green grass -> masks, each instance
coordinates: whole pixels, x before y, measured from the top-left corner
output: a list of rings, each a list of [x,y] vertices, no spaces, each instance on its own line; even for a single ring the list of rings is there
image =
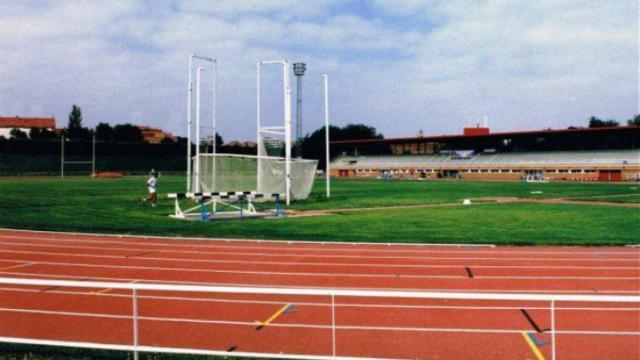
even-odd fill
[[[503,181],[499,182],[451,180],[433,181],[393,181],[371,180],[355,180],[340,179],[332,181],[332,197],[329,202],[323,197],[324,181],[317,181],[313,193],[308,200],[295,204],[294,209],[315,209],[368,207],[455,202],[467,198],[498,197],[544,198],[570,197],[584,197],[600,195],[640,194],[637,185],[604,183],[573,183],[561,182],[539,183],[529,183],[521,181]]]
[[[159,206],[155,209],[139,205],[139,199],[147,194],[143,178],[102,179],[70,178],[63,181],[55,179],[0,179],[0,226],[14,228],[90,232],[140,234],[171,236],[192,236],[335,241],[477,243],[516,244],[565,244],[616,245],[640,243],[638,232],[640,213],[637,209],[586,205],[516,203],[405,209],[340,213],[332,215],[278,219],[233,220],[216,222],[189,222],[168,218],[173,211],[173,202],[163,197],[165,193],[184,191],[184,178],[175,176],[161,178],[161,194]],[[497,197],[582,197],[633,193],[628,184],[551,183],[533,184],[519,182],[409,181],[336,180],[332,182],[332,199],[323,199],[323,183],[318,181],[309,200],[293,204],[293,209],[328,209],[460,202],[463,198]]]
[[[237,220],[205,223],[171,219],[167,215],[173,212],[173,201],[161,197],[157,209],[139,205],[139,199],[147,194],[143,177],[131,177],[119,179],[68,178],[63,181],[56,179],[0,179],[0,227],[48,230],[181,236],[228,237],[338,241],[475,243],[514,244],[619,245],[640,243],[640,213],[639,209],[605,206],[558,204],[514,203],[482,203],[469,206],[455,206],[349,212],[342,212],[332,215],[293,218]],[[552,183],[530,184],[521,182],[399,181],[336,180],[332,182],[332,200],[323,199],[324,184],[318,181],[309,200],[293,204],[294,209],[330,209],[460,202],[464,198],[501,197],[541,198],[566,197],[638,202],[639,195],[633,185],[625,184]],[[0,344],[0,360],[101,359],[131,359],[131,353],[23,345]],[[161,194],[184,191],[184,178],[175,176],[161,178]],[[153,360],[217,359],[213,357],[143,354],[140,359]]]
[[[627,203],[640,203],[640,194],[630,194],[626,195],[614,195],[610,196],[578,198],[576,200],[592,201],[601,202]]]

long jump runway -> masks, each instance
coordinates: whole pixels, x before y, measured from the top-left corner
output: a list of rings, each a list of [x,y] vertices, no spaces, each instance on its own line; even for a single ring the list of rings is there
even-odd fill
[[[609,295],[640,296],[640,247],[511,247],[424,245],[391,245],[156,238],[0,230],[0,277],[134,283],[208,285],[247,287],[451,292],[455,293]],[[552,312],[548,301],[423,299],[306,295],[230,294],[142,290],[137,293],[137,345],[173,349],[195,349],[235,353],[296,354],[304,356],[445,359],[551,359],[555,355],[557,359],[591,359],[640,360],[640,303],[556,302]],[[62,345],[89,343],[132,346],[132,291],[125,289],[11,285],[0,285],[0,341],[55,341]],[[555,346],[552,350],[550,331],[555,327]]]

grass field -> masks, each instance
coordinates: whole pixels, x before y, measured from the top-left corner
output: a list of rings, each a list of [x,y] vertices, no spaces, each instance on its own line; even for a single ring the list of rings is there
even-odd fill
[[[578,200],[590,201],[603,202],[626,203],[640,203],[640,194],[629,194],[627,195],[616,195],[602,196],[582,198],[578,198]]]
[[[138,177],[107,179],[71,178],[62,181],[57,179],[0,179],[0,226],[11,228],[172,236],[238,237],[247,238],[337,241],[536,244],[563,244],[618,245],[639,243],[640,209],[587,205],[520,203],[480,203],[469,206],[432,207],[373,211],[340,212],[330,215],[276,219],[233,220],[210,223],[181,221],[167,217],[173,210],[173,202],[165,197],[166,193],[184,191],[184,178],[177,176],[161,178],[159,207],[140,206],[139,201],[146,193],[144,178]],[[332,182],[332,199],[323,198],[324,183],[318,180],[309,200],[293,204],[292,210],[333,209],[449,203],[458,203],[465,198],[502,197],[537,198],[553,198],[558,197],[589,198],[593,196],[633,194],[631,200],[640,195],[635,184],[489,182],[442,181],[392,181],[336,180]],[[615,196],[618,200],[627,197]]]

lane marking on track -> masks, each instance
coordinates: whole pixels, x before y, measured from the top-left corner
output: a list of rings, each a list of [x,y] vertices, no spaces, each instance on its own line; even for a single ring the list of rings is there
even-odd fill
[[[268,251],[280,251],[268,254],[273,255],[278,255],[283,251],[288,251],[292,253],[288,256],[300,256],[299,252],[318,251],[352,252],[393,253],[446,253],[465,254],[469,253],[478,254],[514,254],[518,255],[527,254],[550,255],[559,254],[582,255],[589,256],[592,252],[582,251],[525,251],[491,250],[480,251],[450,250],[436,250],[414,249],[405,250],[393,249],[331,249],[311,247],[303,248],[291,248],[255,246],[240,246],[236,245],[232,246],[225,245],[171,244],[143,243],[137,243],[122,241],[88,241],[84,239],[75,240],[55,238],[44,238],[17,236],[6,236],[0,235],[0,240],[8,241],[12,239],[22,240],[26,241],[31,240],[48,242],[86,243],[99,244],[117,244],[141,246],[154,246],[169,247],[169,249],[158,249],[154,251],[163,252],[192,252],[201,253],[203,250],[174,250],[179,247],[196,249],[201,248],[226,249],[238,249],[243,250],[252,249]],[[603,252],[600,250],[601,253],[609,255],[622,255],[627,256],[638,255],[631,251],[609,251]],[[149,248],[144,249],[137,248],[129,250],[149,251]],[[613,260],[626,260],[613,257],[608,259]],[[240,254],[232,252],[220,252],[228,254]],[[348,243],[355,245],[358,243]],[[628,260],[633,258],[625,258]]]
[[[522,335],[529,346],[536,356],[537,360],[545,360],[545,358],[541,351],[539,349],[535,344],[530,338],[526,332],[521,332]]]
[[[181,281],[157,279],[139,279],[114,277],[92,276],[91,279],[97,280],[120,281],[143,281],[150,284],[173,284],[196,285],[203,285],[212,286],[216,285],[225,286],[245,286],[249,287],[262,286],[267,286],[275,288],[290,288],[291,286],[275,284],[251,283],[197,282],[199,281]],[[482,293],[529,294],[558,294],[557,290],[543,289],[525,289],[521,290],[503,289],[472,289],[440,288],[401,288],[406,291],[423,291],[427,290],[435,292],[459,292]],[[13,275],[30,276],[42,278],[61,279],[88,279],[88,278],[75,275],[31,273],[23,272],[17,273],[0,271],[2,273]],[[395,291],[399,290],[399,288],[371,287],[333,287],[333,289],[341,290],[340,289],[348,290],[359,289],[357,290]],[[638,295],[638,290],[601,290],[599,294],[624,295]],[[563,290],[560,294],[593,294],[592,290]],[[326,287],[316,286],[295,285],[296,288],[303,289],[326,289]]]
[[[530,333],[527,333],[527,334],[534,343],[538,346],[544,346],[550,344],[551,342],[552,341],[548,340],[537,339],[534,334]]]
[[[219,273],[238,274],[261,275],[302,276],[331,277],[394,278],[399,277],[395,274],[378,274],[356,273],[320,272],[298,272],[276,271],[242,270],[230,270],[174,267],[147,266],[135,265],[119,265],[99,264],[75,262],[64,262],[38,261],[37,264],[42,265],[70,267],[109,268],[118,269],[170,271],[206,273]],[[601,281],[640,280],[640,277],[620,276],[584,276],[520,275],[513,276],[505,275],[485,275],[481,276],[476,276],[477,279],[526,279],[539,280],[543,279],[566,280],[597,280]],[[468,276],[456,275],[432,275],[408,274],[401,276],[406,279],[463,279]]]
[[[204,241],[211,242],[248,244],[255,249],[264,249],[283,250],[273,246],[254,246],[261,243],[279,245],[286,244],[301,245],[320,245],[312,247],[302,247],[286,250],[302,251],[307,250],[339,251],[404,252],[442,252],[447,253],[452,252],[463,253],[467,252],[509,254],[525,254],[529,253],[540,254],[540,250],[470,250],[466,251],[456,250],[408,249],[353,249],[353,245],[377,247],[389,246],[426,247],[436,246],[462,248],[466,250],[470,247],[474,249],[483,247],[498,248],[492,244],[465,244],[403,243],[357,243],[275,240],[228,239],[206,238],[172,237],[153,236],[127,235],[125,237],[132,240],[154,240],[167,241],[163,243],[144,242],[139,245],[159,246],[219,248],[235,248],[246,249],[246,246],[238,245],[195,244],[177,244],[168,242],[183,242],[187,241],[200,242]],[[122,239],[124,235],[66,232],[37,231],[14,229],[0,229],[0,231],[8,231],[37,234],[54,235],[47,237],[19,236],[0,233],[0,238],[54,241],[114,244],[131,244],[131,242],[123,241],[99,240],[100,236],[112,239]],[[640,245],[625,245],[611,246],[611,248],[618,247],[629,248],[633,251],[621,251],[613,250],[604,252],[611,255],[621,255],[634,254],[633,250]],[[579,253],[588,254],[592,253],[588,248],[583,251],[568,251],[560,250],[556,251],[546,250],[544,254],[574,254]],[[326,244],[344,247],[350,246],[352,249],[319,247]],[[56,236],[67,236],[84,237],[76,240],[62,238]],[[97,241],[89,240],[85,238],[99,239]]]
[[[278,265],[287,266],[296,266],[351,267],[414,268],[435,268],[439,269],[452,268],[459,268],[460,265],[411,264],[358,263],[349,263],[341,262],[337,263],[325,262],[299,262],[277,261],[230,260],[210,259],[173,258],[171,257],[146,257],[140,256],[131,260],[141,260],[171,262],[205,263],[220,264]],[[613,270],[617,271],[634,270],[634,275],[637,271],[638,267],[632,266],[561,266],[529,265],[474,265],[473,268],[492,269],[552,269],[581,270]],[[60,257],[61,256],[87,258],[99,258],[123,260],[122,256],[74,253],[65,252],[45,251],[10,250],[2,250],[2,253],[44,255]],[[19,260],[0,259],[0,262],[14,262]]]
[[[91,294],[99,295],[104,294],[105,294],[110,291],[114,289],[111,288],[108,288],[98,291],[91,292]]]
[[[258,321],[255,322],[260,325],[256,326],[256,330],[260,330],[274,321],[284,313],[291,307],[291,304],[287,304],[284,306],[265,321],[264,322]]]
[[[525,309],[520,309],[521,313],[524,315],[527,320],[536,331],[537,333],[541,333],[551,330],[549,329],[541,329],[538,325],[528,313]]]
[[[371,304],[363,303],[342,303],[334,305],[337,307],[352,308],[381,308],[431,310],[435,309],[452,310],[481,310],[485,311],[498,310],[519,310],[521,307],[511,306],[478,306],[424,305]],[[163,301],[206,302],[237,304],[258,304],[281,305],[282,301],[256,300],[243,300],[223,298],[207,297],[162,296],[156,295],[139,295],[139,299],[149,299]],[[556,307],[555,311],[578,311],[601,312],[637,312],[640,316],[640,307],[633,308],[627,307]],[[297,301],[297,304],[310,307],[332,307],[330,303],[303,301]],[[20,288],[4,287],[0,287],[0,291],[15,292],[39,292],[39,290]],[[50,292],[52,293],[68,295],[93,295],[86,292],[61,290]],[[119,294],[111,293],[103,295],[106,296],[120,298],[130,298],[131,296],[127,294]],[[530,310],[539,310],[548,311],[551,307],[529,307]]]
[[[348,243],[337,241],[322,241],[286,240],[244,239],[218,238],[192,237],[175,237],[157,236],[129,235],[96,233],[62,232],[48,231],[0,228],[0,232],[10,232],[67,236],[79,236],[93,238],[107,237],[108,238],[120,238],[153,240],[168,241],[199,241],[237,243],[256,244],[291,244],[324,245],[326,244],[344,246],[350,245],[367,246],[393,246],[420,247],[442,246],[443,247],[483,247],[496,248],[495,244],[460,244],[438,243],[386,243],[370,242]],[[1,236],[12,236],[10,235],[2,234]]]
[[[474,275],[471,270],[470,267],[465,267],[465,269],[469,278],[473,279],[474,277]]]
[[[133,258],[136,258],[144,255],[148,255],[153,253],[156,251],[144,251],[142,252],[138,252],[134,254],[125,256],[123,257],[127,259]]]
[[[0,268],[0,271],[5,271],[13,269],[16,269],[29,266],[35,264],[34,262],[27,262],[25,263],[19,264],[11,266],[3,267],[5,268]]]
[[[69,267],[103,268],[116,269],[145,270],[183,272],[208,273],[236,274],[251,275],[267,275],[317,277],[336,277],[359,278],[399,278],[394,274],[377,274],[355,273],[338,273],[304,272],[266,271],[234,270],[206,269],[196,268],[167,267],[147,266],[125,265],[117,265],[65,262],[37,261],[38,265]],[[603,281],[640,280],[640,277],[592,276],[545,276],[541,275],[531,276],[496,276],[486,275],[475,277],[478,279],[500,279],[539,280],[543,279],[566,280],[594,280]],[[412,275],[411,274],[401,276],[405,279],[466,279],[468,276],[456,275]]]
[[[158,249],[153,252],[164,253],[203,254],[221,255],[242,256],[258,256],[299,257],[302,255],[313,258],[342,258],[397,259],[431,259],[458,260],[462,259],[471,260],[534,261],[573,261],[582,262],[586,261],[599,262],[609,261],[634,262],[640,262],[637,257],[621,258],[596,258],[589,256],[578,258],[529,257],[488,257],[484,256],[468,257],[463,256],[453,257],[421,256],[407,256],[353,255],[331,254],[331,255],[308,253],[282,253],[287,249],[272,249],[278,253],[270,252],[248,252],[244,251],[240,252],[216,251],[188,250],[162,249]],[[47,244],[39,244],[20,242],[2,241],[0,244],[7,245],[39,247],[72,248],[86,249],[108,251],[150,251],[147,249],[136,247],[132,248],[128,247],[107,247],[75,245]],[[548,255],[548,252],[538,252],[533,254]],[[462,251],[458,251],[454,252],[448,251],[444,253],[465,253]],[[248,249],[253,251],[253,248],[240,248],[244,250]],[[473,255],[479,255],[479,251],[475,251]],[[485,252],[489,254],[496,254],[496,252]],[[136,246],[143,246],[140,244],[133,244]],[[383,250],[378,252],[386,253]],[[590,253],[585,253],[585,255],[590,255]],[[634,254],[624,254],[627,255],[636,255]]]
[[[496,329],[468,328],[441,328],[407,327],[371,326],[343,325],[334,327],[339,330],[361,330],[411,332],[480,333],[509,334],[526,334],[527,330],[515,329]],[[5,308],[0,308],[0,312],[6,312],[36,314],[43,314],[65,316],[90,317],[121,319],[132,320],[132,315],[126,315],[91,313],[82,313],[63,311],[37,310],[27,309]],[[138,320],[162,322],[175,322],[205,324],[232,325],[250,326],[255,328],[256,322],[251,322],[224,320],[213,320],[186,318],[170,318],[143,316],[139,316]],[[631,336],[635,337],[640,336],[640,331],[595,331],[565,330],[563,331],[556,331],[556,334],[577,335],[599,335],[622,336]],[[332,329],[333,325],[290,323],[271,323],[270,326],[284,328]]]
[[[282,240],[248,239],[215,238],[197,237],[177,237],[138,235],[131,235],[96,233],[68,232],[0,228],[0,232],[6,233],[0,234],[0,238],[32,239],[53,240],[100,243],[129,243],[124,241],[99,240],[100,238],[117,239],[127,238],[133,240],[151,240],[165,241],[168,243],[143,243],[150,245],[159,246],[204,247],[240,247],[238,246],[187,244],[171,244],[167,242],[183,242],[187,241],[198,242],[243,243],[253,245],[262,243],[279,245],[283,244],[306,245],[336,245],[342,247],[350,245],[355,245],[377,247],[388,246],[427,247],[436,246],[462,248],[480,248],[484,247],[497,248],[496,244],[458,244],[436,243],[384,243],[370,242],[350,243],[326,241]],[[12,233],[44,235],[49,237],[31,237],[8,235]],[[539,251],[510,251],[498,250],[497,253],[539,253]],[[301,249],[339,251],[344,251],[345,249],[339,249],[310,247]],[[83,237],[83,240],[75,240],[61,239],[57,236],[68,236]],[[559,253],[575,254],[576,250],[570,251],[548,251],[552,254]],[[393,251],[433,251],[420,249],[393,249]],[[628,252],[618,251],[608,251],[607,254],[628,254]],[[624,245],[624,248],[639,248],[640,244]],[[346,251],[369,251],[369,249],[346,249]],[[370,249],[373,251],[390,251],[388,250]],[[98,241],[87,240],[86,238],[98,239]],[[441,250],[445,252],[452,252],[448,250]],[[590,253],[586,249],[583,253]],[[482,252],[494,252],[486,250]],[[620,247],[621,245],[610,247]]]

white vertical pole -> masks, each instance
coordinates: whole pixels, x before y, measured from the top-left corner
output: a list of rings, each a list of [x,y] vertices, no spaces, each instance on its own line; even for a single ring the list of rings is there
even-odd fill
[[[213,187],[212,191],[217,191],[215,182],[216,178],[216,151],[217,117],[217,60],[214,60],[212,66],[213,64],[213,73],[212,78],[213,82],[212,87],[212,125],[213,131],[212,148],[213,146],[212,152],[214,156],[212,156],[212,174],[211,172],[212,179],[212,183]]]
[[[95,134],[93,134],[92,145],[92,176],[95,177],[96,175],[96,166],[95,168],[96,160],[96,138]]]
[[[332,312],[332,356],[335,357],[336,355],[336,330],[335,309],[335,294],[332,294],[331,296],[332,304],[332,308],[331,306]]]
[[[329,110],[328,87],[328,75],[322,75],[324,82],[324,104],[325,126],[325,131],[326,163],[325,169],[326,175],[326,197],[329,198],[330,196],[330,152],[329,141],[330,143],[329,134]]]
[[[62,180],[64,177],[64,146],[65,138],[63,134],[61,137],[61,171],[60,176]]]
[[[193,73],[192,75],[193,59],[194,55],[189,56],[189,68],[188,75],[189,73],[188,85],[187,108],[187,172],[187,182],[186,191],[191,193],[191,164],[192,160],[191,151],[191,129],[192,121],[191,117],[192,113],[192,95]]]
[[[195,138],[195,144],[196,152],[194,168],[195,180],[196,183],[195,192],[201,192],[200,177],[200,132],[201,122],[200,111],[201,89],[201,74],[203,69],[200,65],[196,70],[196,115]]]
[[[551,328],[552,346],[551,351],[552,349],[552,360],[556,360],[556,341],[555,320],[555,300],[551,300]]]
[[[290,206],[291,196],[291,91],[289,77],[288,61],[284,60],[283,65],[284,98],[285,136],[285,167],[286,175],[285,173],[286,183],[286,204]]]
[[[261,135],[261,71],[261,62],[258,61],[256,71],[257,71],[256,90],[256,111],[257,133],[257,153],[258,157],[257,162],[257,191],[259,192],[263,191],[261,181],[261,160],[260,156],[262,156]]]
[[[137,349],[138,345],[138,311],[137,296],[137,292],[134,287],[132,290],[132,304],[133,308],[132,312],[133,326],[133,336],[134,356],[134,360],[138,360],[138,353]]]

